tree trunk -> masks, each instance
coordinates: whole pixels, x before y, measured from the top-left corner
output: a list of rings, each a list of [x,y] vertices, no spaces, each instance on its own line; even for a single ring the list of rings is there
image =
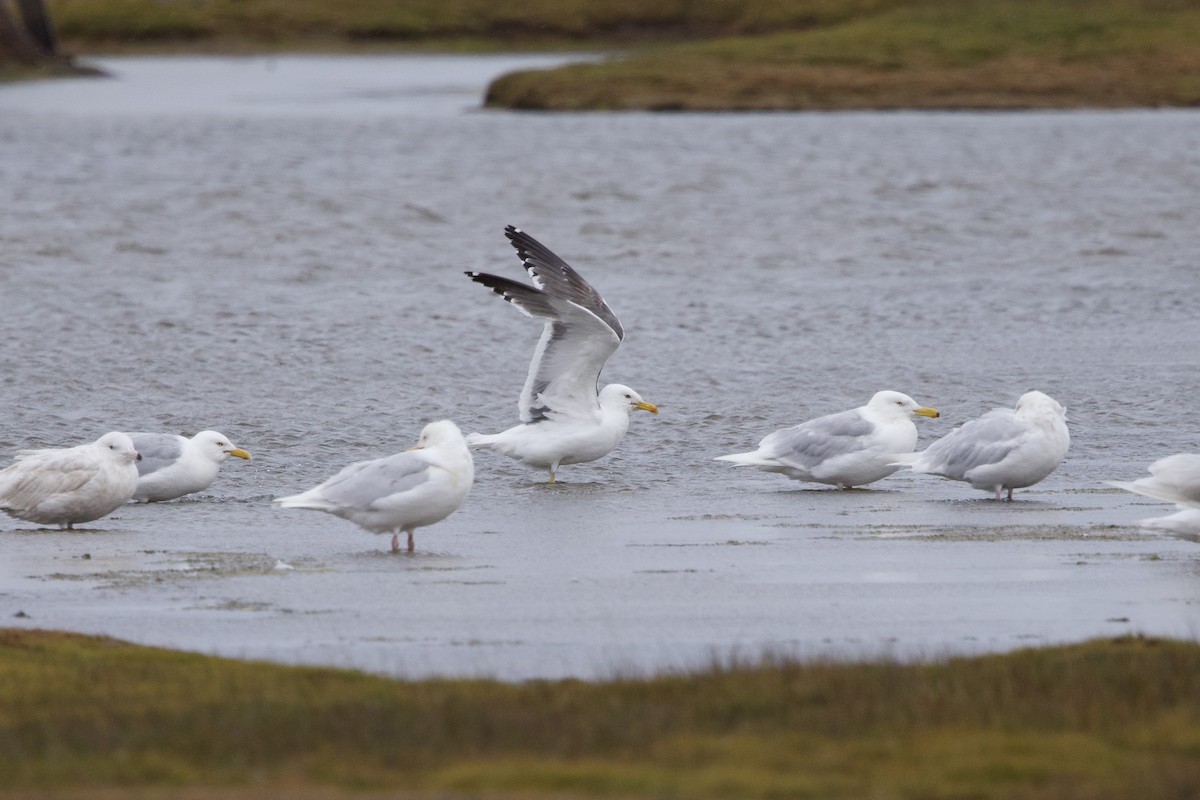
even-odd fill
[[[40,47],[44,55],[51,56],[57,55],[58,51],[57,35],[45,0],[16,0],[24,25],[30,36]]]
[[[4,60],[5,56],[9,56],[17,61],[29,64],[36,64],[43,60],[49,53],[44,52],[37,42],[12,15],[6,0],[0,0],[0,60]]]

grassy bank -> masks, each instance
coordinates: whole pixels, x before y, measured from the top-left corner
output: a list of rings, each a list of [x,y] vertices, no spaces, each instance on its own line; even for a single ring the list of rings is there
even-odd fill
[[[465,42],[494,48],[571,46],[580,43],[603,46],[768,32],[822,24],[898,4],[898,0],[662,0],[652,3],[639,0],[525,0],[519,3],[501,3],[485,0],[167,0],[49,0],[62,37],[83,51],[140,43],[163,46],[184,42],[200,48],[259,46],[350,46],[375,43],[398,45],[437,42],[449,45]]]
[[[517,4],[476,0],[50,0],[59,29],[69,52],[241,52],[271,50],[421,50],[622,49],[633,55],[610,62],[504,76],[488,90],[488,105],[524,109],[633,109],[724,110],[887,108],[1048,108],[1200,105],[1200,3],[1195,0],[660,0],[529,0]]]
[[[137,788],[139,797],[273,796],[324,797],[400,791],[409,796],[812,798],[1179,798],[1200,792],[1200,645],[1127,639],[928,664],[786,664],[712,669],[702,674],[594,684],[570,681],[515,685],[481,681],[399,682],[355,673],[229,661],[73,635],[8,630],[0,634],[0,796],[113,797]]]
[[[1134,0],[916,0],[806,29],[662,47],[621,61],[510,75],[495,82],[488,92],[488,105],[524,109],[677,109],[681,110],[907,108],[1050,108],[1200,105],[1200,4],[1193,2],[1144,2]]]

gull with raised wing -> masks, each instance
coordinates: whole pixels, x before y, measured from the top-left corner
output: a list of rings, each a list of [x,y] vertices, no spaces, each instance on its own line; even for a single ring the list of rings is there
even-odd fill
[[[932,408],[920,405],[908,395],[894,391],[879,391],[866,404],[857,408],[820,417],[773,433],[762,439],[755,451],[721,456],[714,460],[728,461],[740,466],[752,466],[764,471],[781,473],[792,479],[828,484],[845,489],[876,482],[901,468],[893,463],[895,454],[911,451],[917,443],[918,433],[913,420],[915,416],[937,418],[940,412]]]
[[[1014,409],[996,408],[948,433],[918,453],[898,454],[894,463],[910,467],[915,472],[932,474],[970,483],[974,488],[994,492],[996,500],[1001,500],[1006,489],[1009,502],[1013,499],[1013,489],[1031,486],[1041,481],[1058,467],[1067,453],[1070,440],[1064,407],[1043,392],[1033,391],[1021,395]]]
[[[190,438],[174,434],[135,432],[129,434],[142,459],[138,463],[139,482],[132,499],[136,502],[157,502],[170,500],[208,488],[214,481],[221,465],[230,457],[250,460],[251,456],[247,451],[237,447],[222,433],[206,429]]]
[[[111,431],[90,444],[67,448],[26,450],[19,451],[14,463],[0,471],[0,509],[13,517],[40,524],[55,525],[71,530],[75,524],[96,520],[114,511],[130,499],[138,483],[136,461],[140,458],[128,434]]]
[[[388,457],[351,464],[330,479],[303,493],[273,500],[279,507],[318,510],[346,519],[373,533],[392,533],[391,551],[399,552],[399,532],[407,533],[407,552],[414,552],[414,530],[443,520],[457,509],[467,497],[474,480],[473,459],[457,425],[448,419],[424,425],[417,444],[408,450]]]
[[[599,293],[561,258],[526,233],[510,225],[505,232],[534,283],[534,287],[499,276],[467,271],[467,276],[490,289],[528,316],[546,320],[518,404],[520,424],[496,434],[471,433],[466,440],[471,447],[490,449],[535,467],[549,470],[549,483],[554,483],[559,466],[587,462],[604,457],[616,447],[628,429],[630,413],[636,408],[658,414],[658,409],[629,387],[616,383],[599,388],[599,375],[624,338],[622,325]]]

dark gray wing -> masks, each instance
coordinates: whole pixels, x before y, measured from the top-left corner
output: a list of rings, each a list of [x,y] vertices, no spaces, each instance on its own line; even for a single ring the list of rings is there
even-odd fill
[[[408,451],[384,458],[356,463],[350,465],[315,489],[320,497],[341,507],[368,511],[380,500],[389,496],[409,491],[429,480],[432,468],[430,464],[414,453]]]
[[[174,464],[182,456],[184,445],[187,440],[180,436],[171,434],[136,432],[128,434],[133,441],[134,447],[143,458],[136,463],[140,478]]]
[[[933,473],[960,480],[965,479],[966,474],[977,467],[999,463],[1025,442],[1030,431],[1015,415],[1012,409],[995,409],[974,420],[966,423],[931,444],[920,453],[913,466],[916,471]]]
[[[864,438],[873,432],[875,426],[857,410],[849,410],[811,420],[796,426],[778,431],[765,437],[759,444],[760,449],[770,449],[766,454],[784,464],[809,471],[830,458],[862,450]]]
[[[522,422],[537,422],[547,418],[551,412],[587,417],[598,409],[597,394],[600,374],[608,359],[620,344],[623,332],[616,318],[597,292],[560,259],[526,234],[510,226],[506,231],[539,287],[530,286],[495,275],[473,272],[465,273],[474,281],[486,286],[530,317],[544,318],[546,322],[533,356],[519,402],[519,414]]]
[[[568,300],[591,312],[611,328],[619,341],[623,339],[623,329],[616,316],[603,299],[599,292],[562,259],[527,233],[509,224],[505,230],[505,235],[516,250],[524,266],[537,286],[549,294]]]

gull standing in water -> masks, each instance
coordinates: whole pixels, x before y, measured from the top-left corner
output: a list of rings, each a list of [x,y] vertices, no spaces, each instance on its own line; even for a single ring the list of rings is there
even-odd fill
[[[922,406],[906,394],[894,391],[879,391],[864,406],[817,418],[773,433],[762,439],[755,451],[721,456],[714,460],[728,461],[740,466],[754,466],[764,471],[781,473],[792,479],[829,484],[845,489],[872,483],[897,471],[900,467],[893,463],[895,454],[911,451],[917,443],[918,433],[913,420],[914,416],[937,418],[940,413],[933,408]]]
[[[491,289],[528,316],[546,320],[518,403],[521,424],[496,434],[471,433],[466,440],[471,447],[490,449],[530,465],[549,470],[549,482],[554,484],[559,466],[597,460],[613,450],[627,431],[631,411],[639,409],[658,414],[658,409],[626,385],[610,384],[599,389],[599,376],[605,364],[624,339],[623,327],[599,293],[562,259],[525,232],[509,225],[505,232],[534,283],[534,287],[498,276],[476,272],[465,273],[473,280]]]
[[[26,450],[19,451],[15,463],[0,471],[0,510],[16,518],[40,524],[55,524],[64,529],[72,529],[74,524],[96,520],[112,512],[131,499],[138,482],[138,472],[135,463],[140,458],[129,435],[111,431],[92,443],[70,448]]]
[[[139,482],[132,499],[136,502],[157,502],[170,500],[208,488],[216,478],[220,465],[231,456],[247,460],[251,458],[248,452],[233,445],[227,436],[215,431],[205,430],[190,438],[174,434],[135,432],[129,434],[142,459],[138,462]]]
[[[414,552],[413,532],[418,528],[431,525],[447,517],[460,506],[468,494],[474,479],[473,459],[457,425],[448,419],[424,425],[417,444],[408,450],[388,457],[351,464],[336,475],[306,492],[273,500],[279,507],[318,510],[349,520],[374,533],[392,533],[391,547],[392,553],[399,552],[399,532],[407,533],[407,552]]]
[[[998,408],[964,424],[931,444],[922,452],[897,455],[894,463],[911,467],[914,472],[934,474],[970,483],[974,488],[994,492],[996,500],[1001,500],[1005,489],[1010,502],[1015,488],[1024,488],[1038,483],[1058,467],[1067,453],[1069,441],[1065,409],[1054,399],[1039,391],[1030,391],[1021,396],[1014,409]]]

